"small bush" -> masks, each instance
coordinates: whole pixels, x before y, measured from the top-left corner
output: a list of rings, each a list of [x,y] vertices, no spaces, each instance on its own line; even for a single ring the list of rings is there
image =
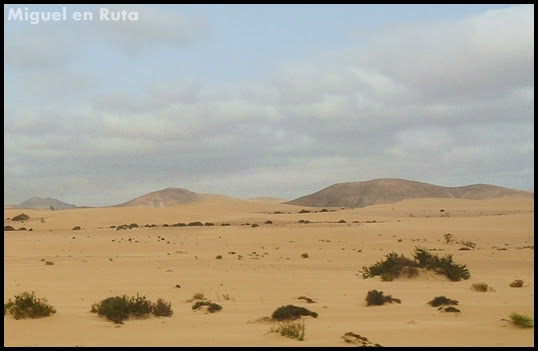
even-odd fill
[[[488,290],[488,284],[484,283],[485,282],[481,282],[479,283],[475,283],[472,285],[472,289],[476,291],[483,292],[487,292]]]
[[[45,264],[46,265],[54,265],[54,262],[50,261],[46,261]]]
[[[163,299],[159,298],[156,303],[152,305],[152,313],[156,316],[163,316],[168,317],[172,316],[173,312],[171,308],[171,303],[169,302],[164,301]]]
[[[222,310],[222,306],[215,303],[213,303],[210,301],[197,301],[192,307],[193,310],[196,310],[203,306],[208,306],[207,311],[211,313],[217,312],[221,310]]]
[[[522,287],[524,283],[524,281],[519,279],[517,280],[515,280],[508,285],[511,287]]]
[[[204,294],[203,292],[197,292],[193,294],[192,299],[193,300],[205,300],[207,299]]]
[[[279,322],[278,326],[270,328],[270,332],[279,333],[284,336],[301,341],[305,340],[304,339],[305,331],[305,327],[304,320],[295,323],[287,321]]]
[[[21,221],[28,220],[30,217],[27,215],[23,213],[20,214],[12,218],[12,221]]]
[[[254,228],[255,227],[259,227],[259,225],[255,223],[250,226]]]
[[[214,226],[215,224],[210,222],[206,222],[205,225],[206,226]]]
[[[25,231],[28,230],[24,227],[21,227],[17,230],[20,231]]]
[[[176,223],[171,226],[173,227],[178,227],[187,226],[187,224],[183,223]]]
[[[270,220],[268,220],[264,223],[267,224],[271,224],[274,223]]]
[[[342,336],[342,337],[346,343],[357,344],[362,344],[360,345],[365,347],[369,346],[372,346],[381,347],[381,345],[376,343],[377,344],[375,344],[371,342],[366,338],[352,332],[348,332]]]
[[[139,319],[146,318],[151,314],[158,316],[171,316],[173,312],[171,308],[171,304],[166,302],[160,297],[155,305],[145,297],[138,294],[136,297],[129,297],[125,295],[112,297],[107,298],[98,303],[93,304],[91,308],[91,312],[96,313],[100,316],[103,316],[117,324],[123,324],[123,321],[129,318],[135,318]]]
[[[308,253],[304,253],[300,255],[304,258],[308,258],[309,257]]]
[[[337,223],[345,223],[347,222],[343,219],[342,219]]]
[[[458,303],[458,301],[447,298],[444,296],[437,296],[432,300],[427,303],[433,307],[437,307],[443,305],[457,305]]]
[[[201,222],[197,221],[196,222],[192,222],[188,223],[188,226],[203,226],[203,224]]]
[[[216,259],[220,259],[218,260],[222,259],[222,255],[218,255],[217,254]]]
[[[14,227],[9,225],[5,226],[4,227],[4,231],[15,231]]]
[[[310,311],[304,307],[300,307],[292,305],[288,305],[286,306],[282,306],[278,308],[274,311],[272,315],[272,319],[280,321],[285,320],[294,320],[299,318],[302,316],[311,316],[317,319],[318,313]]]
[[[134,223],[132,223],[127,227],[130,229],[134,228],[138,228],[139,227],[138,224]]]
[[[310,211],[305,209],[301,209],[303,210],[299,211],[300,214],[306,213],[310,213]]]
[[[56,313],[56,309],[52,306],[48,304],[46,298],[37,298],[34,293],[24,292],[15,296],[15,302],[10,299],[4,305],[4,316],[8,311],[15,319],[36,318],[40,318],[49,316],[52,314]]]
[[[81,227],[80,226],[76,226],[71,230],[81,230]]]
[[[382,305],[386,303],[386,302],[390,303],[394,302],[398,303],[402,303],[400,299],[392,298],[392,295],[384,296],[382,291],[372,290],[367,293],[366,302],[367,300],[367,306],[376,305]]]
[[[452,306],[450,306],[445,308],[442,310],[445,312],[461,312],[460,310]]]
[[[316,302],[312,299],[308,297],[304,296],[301,296],[297,298],[300,299],[304,300],[308,303],[314,303]]]
[[[525,328],[533,328],[534,326],[534,319],[528,316],[517,313],[511,313],[509,317],[511,318],[512,323],[518,327]]]

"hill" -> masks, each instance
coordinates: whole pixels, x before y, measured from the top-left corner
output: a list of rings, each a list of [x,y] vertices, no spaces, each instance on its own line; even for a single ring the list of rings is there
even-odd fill
[[[51,207],[51,206],[55,209],[59,210],[60,209],[64,209],[77,208],[77,205],[65,203],[57,199],[51,198],[32,197],[15,206],[20,208],[41,209],[47,209]]]
[[[377,179],[368,181],[341,183],[332,185],[317,192],[286,202],[286,204],[314,207],[363,207],[373,205],[394,203],[405,199],[422,198],[450,198],[473,199],[485,199],[503,197],[517,197],[534,198],[534,193],[502,187],[484,184],[477,184],[459,187],[446,187],[420,182],[401,179]]]

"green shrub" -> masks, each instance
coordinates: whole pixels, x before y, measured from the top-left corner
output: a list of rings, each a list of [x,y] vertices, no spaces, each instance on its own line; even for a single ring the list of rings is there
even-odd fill
[[[280,321],[285,320],[294,320],[299,318],[302,316],[311,316],[317,319],[318,313],[310,311],[304,307],[300,307],[292,305],[285,305],[287,306],[282,306],[278,308],[274,311],[272,315],[272,319]]]
[[[386,302],[390,303],[394,302],[398,303],[402,303],[400,299],[392,298],[392,295],[384,296],[382,291],[372,290],[367,293],[366,302],[367,300],[367,306],[376,305],[382,305],[386,303]]]
[[[305,331],[305,327],[304,320],[296,323],[287,321],[279,322],[278,326],[270,328],[270,332],[279,333],[284,336],[301,341],[305,340],[304,339]]]
[[[193,294],[192,299],[193,300],[205,300],[207,299],[204,294],[203,292],[197,292]]]
[[[12,221],[21,221],[28,220],[30,217],[27,215],[23,213],[20,214],[12,218]]]
[[[510,316],[509,316],[513,324],[519,327],[524,328],[533,328],[534,326],[534,319],[528,316],[517,313],[511,313]]]
[[[308,258],[309,257],[308,253],[303,253],[301,256],[304,258]]]
[[[433,307],[437,307],[443,305],[457,305],[458,303],[458,301],[447,298],[444,296],[438,296],[427,303]]]
[[[4,305],[4,316],[8,311],[15,319],[34,318],[40,318],[49,316],[52,314],[56,313],[56,309],[52,306],[48,304],[46,298],[37,298],[34,293],[24,292],[15,296],[15,302],[10,299]]]
[[[45,264],[46,265],[54,265],[54,262],[50,261],[46,261]]]
[[[188,223],[188,226],[203,226],[203,224],[201,222],[197,221],[196,222],[192,222]]]
[[[164,316],[168,317],[172,316],[173,312],[171,308],[171,303],[169,302],[164,301],[163,299],[159,298],[156,303],[152,305],[152,313],[156,316]]]
[[[363,278],[370,278],[376,276],[382,276],[383,281],[391,281],[400,276],[401,272],[407,272],[410,277],[417,274],[416,266],[415,262],[407,258],[402,255],[399,255],[393,252],[386,255],[386,259],[384,261],[380,261],[373,265],[369,267],[363,267],[362,274]]]
[[[129,318],[135,318],[139,319],[146,318],[152,313],[157,316],[172,316],[171,304],[159,298],[156,304],[152,304],[145,296],[141,296],[137,293],[137,297],[129,297],[125,295],[106,298],[100,302],[92,305],[91,312],[96,313],[100,316],[103,316],[117,324],[123,324],[123,321]]]

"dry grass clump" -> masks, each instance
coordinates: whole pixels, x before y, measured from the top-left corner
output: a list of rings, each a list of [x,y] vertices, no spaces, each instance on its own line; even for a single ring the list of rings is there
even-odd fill
[[[401,299],[394,298],[393,299],[391,295],[385,296],[384,296],[382,291],[372,290],[367,293],[366,302],[367,300],[367,306],[376,305],[382,305],[388,302],[389,303],[395,302],[397,303],[401,303]]]
[[[287,306],[282,306],[276,309],[273,313],[271,317],[274,320],[280,321],[285,320],[294,320],[299,318],[302,316],[311,316],[317,318],[318,314],[309,310],[305,308],[292,305],[285,305]]]
[[[304,339],[305,331],[305,327],[304,320],[300,320],[302,321],[296,323],[287,321],[279,322],[277,326],[271,327],[269,333],[279,333],[284,336],[301,341],[305,340]]]
[[[304,300],[308,303],[317,303],[314,300],[308,297],[304,296],[301,296],[297,298],[300,299]]]
[[[52,306],[48,304],[46,298],[37,298],[32,290],[32,293],[24,292],[15,296],[14,301],[10,298],[4,305],[4,315],[9,312],[15,319],[36,318],[40,318],[49,316],[52,314],[56,313],[56,309]]]
[[[482,292],[493,291],[493,288],[489,287],[487,283],[481,282],[477,283],[475,283],[472,285],[472,289],[476,291]]]

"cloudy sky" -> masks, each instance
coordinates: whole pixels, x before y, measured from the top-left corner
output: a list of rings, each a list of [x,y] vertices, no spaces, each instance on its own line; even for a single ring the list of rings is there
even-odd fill
[[[482,183],[534,191],[534,5],[225,5],[13,5],[4,7],[4,204],[17,204],[32,196],[51,197],[81,206],[102,206],[120,203],[166,187],[181,187],[200,193],[217,193],[239,198],[269,196],[292,200],[337,183],[385,178],[400,178],[447,186],[459,186]],[[46,17],[48,11],[61,11],[65,6],[66,19],[36,21],[35,14]],[[74,13],[90,12],[91,18],[73,21]],[[132,14],[111,22],[111,13],[121,15],[121,11]]]

